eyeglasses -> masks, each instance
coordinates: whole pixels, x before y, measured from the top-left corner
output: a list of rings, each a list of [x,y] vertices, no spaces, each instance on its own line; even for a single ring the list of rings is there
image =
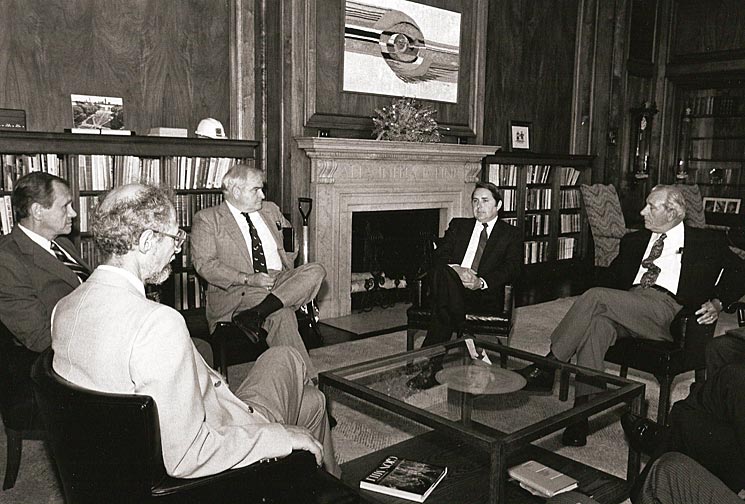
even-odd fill
[[[187,233],[182,229],[179,228],[176,235],[171,234],[161,231],[153,229],[151,230],[155,233],[172,238],[174,241],[174,245],[177,252],[181,250],[181,248],[187,237]]]

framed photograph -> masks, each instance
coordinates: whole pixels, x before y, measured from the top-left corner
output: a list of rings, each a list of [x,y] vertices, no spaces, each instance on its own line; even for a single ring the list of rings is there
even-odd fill
[[[531,123],[522,121],[510,121],[510,146],[512,151],[521,150],[530,150],[530,133]]]
[[[704,197],[703,200],[704,212],[716,213],[737,214],[739,213],[741,199],[732,198]]]

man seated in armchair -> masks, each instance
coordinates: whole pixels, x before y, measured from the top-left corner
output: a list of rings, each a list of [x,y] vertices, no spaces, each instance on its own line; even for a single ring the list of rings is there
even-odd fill
[[[167,473],[178,478],[196,478],[251,464],[260,460],[285,456],[298,449],[310,451],[329,473],[337,476],[341,473],[334,456],[324,395],[308,382],[303,358],[293,347],[272,347],[261,355],[235,394],[230,391],[223,377],[207,365],[192,343],[183,317],[173,308],[148,300],[143,285],[163,283],[170,273],[170,263],[183,243],[186,234],[178,226],[174,207],[165,193],[156,188],[134,184],[113,189],[101,202],[95,214],[92,228],[96,244],[105,257],[105,263],[97,268],[86,282],[57,303],[52,318],[53,368],[60,376],[77,385],[97,391],[147,395],[153,398],[158,407],[164,463]]]
[[[497,187],[493,183],[477,182],[472,195],[473,218],[454,218],[450,222],[447,230],[434,253],[432,269],[428,273],[432,318],[422,347],[431,346],[449,340],[453,332],[462,328],[467,310],[490,310],[503,305],[504,285],[513,281],[518,277],[522,261],[522,241],[517,228],[497,219],[502,205],[502,199]],[[441,367],[441,362],[436,361],[408,382],[410,387],[417,388],[429,388],[436,384],[434,376]]]
[[[609,268],[608,287],[592,287],[578,298],[551,335],[551,350],[547,356],[567,363],[575,354],[577,365],[604,370],[604,355],[619,335],[671,342],[670,323],[682,308],[696,313],[699,324],[715,324],[722,307],[738,299],[745,288],[742,263],[731,251],[721,236],[709,231],[684,225],[685,200],[676,186],[659,185],[652,189],[641,212],[647,228],[622,237],[619,254]],[[527,390],[550,391],[554,381],[553,370],[534,365],[520,371],[528,381]],[[570,446],[585,446],[589,423],[585,419],[568,427],[563,433],[562,442]],[[586,403],[591,395],[600,391],[590,384],[577,383],[575,389],[575,405]]]

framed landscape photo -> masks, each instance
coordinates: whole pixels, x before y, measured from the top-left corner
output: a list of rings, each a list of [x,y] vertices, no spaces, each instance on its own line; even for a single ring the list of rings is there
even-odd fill
[[[703,197],[703,201],[704,211],[707,212],[716,213],[737,214],[739,213],[741,200],[736,198]]]
[[[523,121],[510,121],[510,147],[512,151],[523,150],[530,150],[530,135],[531,123]]]

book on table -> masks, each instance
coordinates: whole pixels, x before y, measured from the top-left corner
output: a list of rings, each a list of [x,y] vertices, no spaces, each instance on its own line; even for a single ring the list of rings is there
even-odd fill
[[[514,466],[508,470],[508,475],[518,481],[521,486],[532,493],[540,495],[547,498],[577,488],[578,484],[577,480],[552,468],[533,460]]]
[[[360,482],[360,488],[423,503],[447,473],[447,467],[434,465],[393,456],[388,456],[381,462],[379,466]]]

